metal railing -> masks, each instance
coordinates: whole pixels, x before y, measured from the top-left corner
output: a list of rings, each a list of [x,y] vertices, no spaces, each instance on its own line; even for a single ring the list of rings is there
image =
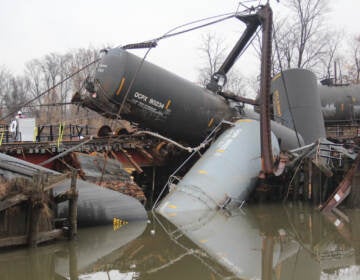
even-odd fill
[[[34,128],[34,133],[33,142],[42,142],[70,140],[80,140],[87,136],[94,135],[95,128],[93,128],[87,125],[67,124],[68,125],[60,124],[55,125],[49,124],[51,125],[39,125]],[[21,131],[14,132],[10,132],[9,125],[0,125],[0,145],[6,143],[21,142]]]

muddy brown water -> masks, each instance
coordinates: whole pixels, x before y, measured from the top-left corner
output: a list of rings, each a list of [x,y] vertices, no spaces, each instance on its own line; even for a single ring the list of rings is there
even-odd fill
[[[0,280],[41,279],[119,279],[123,280],[140,279],[319,279],[360,279],[360,210],[344,209],[340,212],[325,215],[306,205],[297,203],[284,205],[249,205],[231,212],[226,211],[186,213],[171,217],[172,222],[149,212],[149,221],[132,221],[123,223],[119,220],[113,225],[99,227],[79,229],[78,240],[72,242],[62,241],[32,249],[0,250]]]

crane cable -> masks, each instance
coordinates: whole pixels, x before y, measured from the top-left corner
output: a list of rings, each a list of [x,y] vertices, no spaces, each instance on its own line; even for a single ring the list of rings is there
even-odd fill
[[[162,35],[162,36],[138,43],[134,44],[128,44],[124,46],[121,47],[125,49],[131,48],[135,45],[149,46],[149,48],[155,47],[160,40],[165,39],[186,33],[192,31],[223,21],[224,21],[233,17],[237,14],[233,12],[231,13],[227,13],[209,17],[189,22],[175,27],[171,29]],[[178,29],[194,24],[219,17],[223,17],[221,18],[213,21],[197,26],[191,28],[176,32],[173,32]]]

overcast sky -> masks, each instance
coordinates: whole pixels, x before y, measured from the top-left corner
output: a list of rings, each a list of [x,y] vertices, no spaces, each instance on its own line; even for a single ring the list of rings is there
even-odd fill
[[[0,65],[4,65],[15,74],[22,74],[26,62],[53,52],[61,54],[75,48],[92,46],[99,47],[107,45],[114,46],[137,42],[157,37],[174,27],[191,21],[207,17],[235,11],[239,1],[235,0],[184,0],[180,1],[158,0],[127,0],[63,0],[59,1],[51,0],[0,0]],[[199,48],[201,35],[209,31],[218,33],[226,41],[226,45],[230,47],[239,37],[244,25],[233,18],[232,20],[181,36],[160,42],[159,46],[150,53],[149,60],[188,79],[195,81],[199,64]],[[360,34],[359,23],[360,0],[329,0],[331,11],[327,16],[329,22],[333,28],[343,30],[350,34]],[[284,12],[281,3],[286,1],[281,0],[279,5],[275,0],[270,2],[274,11],[274,17]],[[243,68],[243,72],[250,65],[248,60]]]

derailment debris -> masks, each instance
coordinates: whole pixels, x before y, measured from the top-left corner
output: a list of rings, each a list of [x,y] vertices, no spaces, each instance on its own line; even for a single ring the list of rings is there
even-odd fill
[[[326,212],[330,211],[336,207],[350,194],[351,190],[351,188],[352,180],[356,171],[358,170],[360,162],[360,154],[358,154],[352,166],[347,173],[336,189],[333,193],[321,208],[320,207],[321,211]]]
[[[70,239],[74,238],[77,232],[77,200],[76,181],[77,173],[75,169],[72,175],[71,187],[61,199],[54,197],[52,190],[54,183],[59,181],[59,176],[64,181],[64,176],[50,175],[43,172],[37,172],[31,178],[17,177],[1,183],[0,188],[0,247],[9,247],[23,245],[36,248],[37,244],[64,237],[65,233],[62,228],[56,228],[55,205],[60,202],[67,200],[69,201],[69,215],[67,219],[70,225]]]

